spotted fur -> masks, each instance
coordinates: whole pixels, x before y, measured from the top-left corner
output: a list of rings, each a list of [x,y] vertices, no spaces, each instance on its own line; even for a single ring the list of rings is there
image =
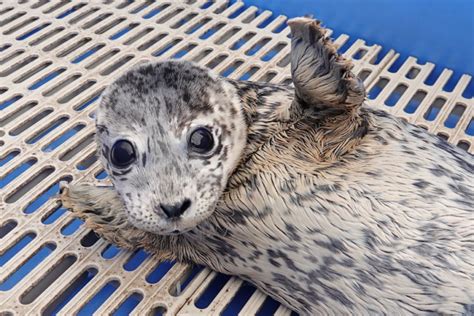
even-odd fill
[[[293,35],[291,61],[294,89],[288,86],[236,81],[221,78],[189,62],[168,61],[143,65],[129,71],[106,90],[97,114],[98,141],[102,154],[101,158],[114,184],[114,188],[96,187],[80,184],[64,188],[62,195],[64,205],[86,220],[87,225],[109,240],[129,249],[140,247],[162,257],[203,264],[221,272],[240,276],[277,300],[303,315],[394,314],[472,314],[474,302],[474,184],[472,180],[474,169],[472,156],[417,127],[384,112],[364,105],[365,94],[363,85],[351,72],[351,63],[339,56],[318,22],[305,18],[289,20]],[[194,123],[212,126],[221,148],[211,159],[196,159],[187,153],[184,138]],[[130,170],[118,171],[113,169],[107,157],[113,140],[126,137],[139,147],[140,158]],[[193,205],[179,221],[170,221],[152,210],[159,201],[173,202],[183,198],[191,198]]]

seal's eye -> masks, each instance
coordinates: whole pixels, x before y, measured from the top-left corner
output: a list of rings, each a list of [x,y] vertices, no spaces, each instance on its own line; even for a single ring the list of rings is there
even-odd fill
[[[129,141],[125,140],[118,140],[112,147],[110,156],[112,164],[119,168],[123,168],[128,166],[135,161],[136,157],[135,150],[133,146]]]
[[[199,154],[206,154],[213,150],[214,146],[214,139],[212,134],[207,128],[201,127],[193,131],[190,136],[188,142],[188,146],[189,150]]]

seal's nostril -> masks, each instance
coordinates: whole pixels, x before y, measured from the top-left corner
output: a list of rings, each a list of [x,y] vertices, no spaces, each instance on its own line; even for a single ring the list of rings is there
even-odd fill
[[[175,218],[180,216],[190,207],[191,203],[190,199],[185,199],[183,202],[172,205],[160,204],[160,207],[163,212],[170,218]]]

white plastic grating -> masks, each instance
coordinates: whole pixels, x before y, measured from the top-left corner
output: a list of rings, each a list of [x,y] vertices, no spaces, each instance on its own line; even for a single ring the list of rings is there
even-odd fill
[[[155,59],[184,58],[207,66],[224,75],[234,78],[289,83],[289,32],[283,16],[273,17],[270,12],[244,6],[241,2],[214,2],[197,1],[192,3],[143,1],[41,1],[0,2],[0,281],[0,314],[12,315],[63,314],[120,314],[197,314],[235,315],[264,314],[289,315],[290,311],[268,299],[237,278],[228,278],[206,269],[194,269],[180,264],[160,263],[140,251],[133,254],[116,249],[83,227],[60,207],[53,195],[58,192],[58,182],[64,179],[75,182],[108,181],[95,157],[95,146],[92,141],[94,109],[98,95],[122,71],[135,64]],[[377,106],[422,126],[470,152],[474,153],[474,100],[462,96],[471,78],[464,74],[451,92],[443,90],[452,73],[445,69],[433,85],[424,83],[435,66],[429,63],[420,66],[414,58],[408,58],[395,73],[389,70],[399,56],[393,50],[380,57],[381,46],[369,46],[357,39],[344,53],[355,58],[355,71],[365,78],[370,105]],[[349,36],[341,35],[334,40],[340,47],[348,41]],[[194,271],[195,277],[186,285],[189,273]]]

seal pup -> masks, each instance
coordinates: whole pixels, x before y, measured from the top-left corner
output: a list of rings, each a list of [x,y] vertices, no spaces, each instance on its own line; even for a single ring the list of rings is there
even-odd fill
[[[280,85],[231,80],[217,76],[205,68],[185,61],[167,61],[142,64],[126,72],[104,91],[96,115],[97,141],[101,160],[114,187],[97,187],[85,184],[63,185],[61,195],[63,205],[85,220],[87,225],[108,240],[128,250],[142,247],[161,258],[201,264],[223,273],[236,275],[254,284],[262,291],[302,315],[393,314],[472,314],[474,301],[474,189],[472,156],[418,127],[377,109],[365,106],[365,87],[351,71],[352,64],[338,53],[318,21],[306,18],[288,20],[291,31],[291,71],[294,87]]]

